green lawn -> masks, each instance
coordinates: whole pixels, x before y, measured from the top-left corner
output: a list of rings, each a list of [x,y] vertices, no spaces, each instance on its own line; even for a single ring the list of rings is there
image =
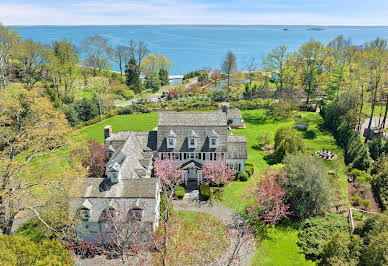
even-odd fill
[[[103,130],[106,125],[112,125],[112,131],[115,133],[122,131],[149,131],[154,129],[157,125],[157,121],[158,113],[146,113],[144,114],[140,114],[120,115],[107,119],[93,125],[82,128],[77,132],[84,138],[88,140],[89,139],[94,139],[103,144],[104,140],[104,134]]]
[[[275,121],[272,119],[267,119],[264,110],[242,111],[243,117],[246,125],[246,129],[241,129],[233,130],[233,134],[237,135],[239,134],[247,136],[248,160],[252,161],[255,166],[256,175],[247,182],[233,182],[226,187],[222,196],[221,203],[234,209],[239,212],[243,211],[249,204],[247,200],[240,197],[246,193],[248,185],[258,181],[261,175],[269,165],[265,159],[265,153],[254,148],[257,142],[257,136],[264,131],[268,131],[272,140],[278,128],[285,126],[292,126],[297,122],[302,122],[310,124],[309,129],[313,128],[317,129],[315,135],[307,134],[303,131],[299,131],[307,147],[312,153],[323,148],[328,149],[340,156],[338,162],[328,161],[324,162],[328,169],[338,170],[339,178],[337,179],[330,177],[337,185],[341,199],[346,203],[348,202],[347,193],[347,180],[344,171],[345,167],[343,159],[343,152],[341,147],[337,145],[335,140],[331,133],[322,128],[322,119],[318,113],[304,112],[298,112],[295,120],[283,121]],[[268,233],[269,239],[264,239],[257,244],[261,247],[257,248],[252,264],[255,265],[308,265],[313,263],[310,261],[306,261],[304,255],[299,253],[299,249],[297,245],[296,246],[298,230],[290,226],[277,226],[269,229]]]
[[[306,260],[304,255],[300,253],[300,249],[297,245],[298,235],[298,230],[290,225],[282,224],[275,227],[269,228],[267,232],[266,238],[262,240],[259,244],[259,246],[256,250],[254,257],[251,263],[253,265],[283,266],[284,265],[315,265],[315,263],[309,260]]]

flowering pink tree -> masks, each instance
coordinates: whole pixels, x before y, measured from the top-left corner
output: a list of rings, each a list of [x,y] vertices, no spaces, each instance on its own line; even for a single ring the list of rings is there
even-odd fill
[[[172,206],[172,202],[176,187],[182,182],[182,177],[183,171],[180,167],[179,162],[171,158],[162,160],[161,158],[157,158],[154,162],[154,170],[155,176],[161,180],[161,184],[162,192],[166,198],[166,209],[160,214],[160,218],[162,222],[163,226],[163,237],[160,245],[157,245],[156,248],[161,254],[163,261],[163,265],[166,265],[167,261],[168,241],[168,237],[170,229],[169,224],[170,217]]]
[[[226,163],[224,158],[220,156],[217,160],[213,161],[207,161],[203,164],[202,169],[202,173],[205,179],[204,181],[211,184],[220,186],[222,184],[226,184],[234,180],[235,178],[236,170],[235,170],[228,165]]]
[[[248,213],[252,216],[258,216],[262,222],[274,225],[291,213],[288,210],[289,206],[284,203],[285,190],[280,186],[279,179],[280,175],[277,175],[265,173],[265,177],[261,180],[259,184],[254,187],[249,195],[256,201],[253,207],[248,208]]]

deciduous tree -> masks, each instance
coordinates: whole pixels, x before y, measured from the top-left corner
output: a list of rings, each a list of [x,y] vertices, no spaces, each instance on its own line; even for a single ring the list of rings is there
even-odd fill
[[[304,89],[307,94],[306,104],[310,104],[309,103],[310,98],[314,91],[318,88],[320,81],[319,77],[322,73],[325,60],[327,56],[326,48],[319,42],[311,41],[301,46],[298,51],[297,56],[297,64],[299,79],[298,79],[300,87]]]
[[[92,68],[96,76],[96,68],[99,72],[108,68],[109,66],[109,61],[112,56],[112,49],[107,39],[97,34],[88,37],[81,42],[82,47],[83,51],[87,54],[87,58],[85,59],[84,64]]]
[[[182,182],[182,178],[183,170],[179,168],[179,162],[171,158],[162,160],[161,158],[157,158],[154,163],[155,176],[159,178],[161,182],[162,193],[166,196],[166,207],[164,212],[160,218],[162,222],[163,226],[163,239],[158,247],[158,249],[161,254],[163,262],[163,265],[166,265],[167,259],[167,254],[169,246],[168,238],[169,232],[169,226],[173,196],[175,192],[176,187]]]
[[[47,199],[45,191],[49,190],[62,189],[62,185],[76,176],[83,176],[83,171],[77,157],[71,157],[68,151],[71,142],[67,138],[69,127],[63,113],[53,108],[49,100],[41,96],[35,91],[19,90],[18,92],[6,93],[0,100],[0,209],[0,230],[5,234],[10,234],[16,215],[33,207],[44,203]],[[55,167],[61,167],[61,171],[55,171]]]
[[[9,28],[4,26],[0,24],[0,92],[1,90],[5,91],[5,88],[7,84],[7,78],[9,70],[9,60],[11,57],[18,42],[19,42],[20,38],[14,30],[10,30]]]
[[[103,177],[105,173],[106,159],[104,148],[103,146],[93,139],[94,140],[89,140],[87,144],[89,152],[89,156],[83,162],[83,166],[87,168],[89,172],[90,176],[95,177],[101,178]]]
[[[286,191],[286,202],[290,207],[290,211],[292,212],[292,216],[298,219],[303,219],[320,214],[329,206],[331,191],[331,186],[328,178],[327,171],[320,160],[312,155],[300,152],[295,152],[297,153],[290,154],[284,159],[286,175],[286,182],[283,186]]]
[[[288,212],[289,206],[285,202],[285,196],[286,192],[281,186],[278,180],[279,178],[283,178],[283,174],[281,173],[277,175],[265,173],[265,177],[261,179],[259,184],[251,188],[250,195],[255,201],[254,205],[248,209],[248,213],[252,216],[257,216],[263,222],[268,224],[275,225],[290,214],[289,210]]]
[[[235,179],[236,171],[228,165],[223,157],[218,157],[217,160],[213,161],[209,160],[206,160],[202,167],[202,173],[204,177],[204,182],[214,185],[220,186],[220,185],[229,183]]]
[[[230,83],[231,75],[235,72],[237,71],[237,66],[236,57],[233,52],[231,52],[231,51],[227,53],[223,62],[222,63],[221,67],[221,71],[227,75],[227,81],[228,79],[227,86],[228,93],[229,95],[230,87]]]

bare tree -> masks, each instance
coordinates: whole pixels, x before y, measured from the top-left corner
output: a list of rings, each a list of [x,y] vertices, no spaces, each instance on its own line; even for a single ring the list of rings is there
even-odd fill
[[[119,65],[120,70],[120,74],[122,75],[123,69],[123,65],[125,66],[126,62],[127,63],[129,55],[129,50],[131,49],[127,46],[123,45],[119,45],[115,47],[113,51],[112,60]]]
[[[252,84],[252,80],[254,76],[254,72],[256,71],[257,67],[257,63],[255,58],[253,57],[251,57],[248,61],[246,67],[247,67],[249,82],[250,86]]]
[[[139,41],[137,42],[133,40],[130,40],[129,43],[129,54],[130,58],[134,58],[135,59],[137,63],[137,68],[138,66],[139,70],[142,63],[144,57],[150,53],[150,51],[147,45],[147,44],[142,41]]]
[[[237,69],[236,57],[233,52],[228,52],[226,55],[221,67],[222,72],[226,74],[228,82],[227,85],[228,94],[229,94],[230,86],[230,80],[231,74],[235,72]]]
[[[109,65],[109,61],[112,57],[113,52],[111,47],[108,42],[108,40],[101,36],[97,34],[96,35],[88,37],[81,42],[82,50],[87,54],[87,58],[84,62],[84,64],[94,69],[94,75],[96,75],[95,71],[97,68],[99,72],[102,70],[107,69]]]

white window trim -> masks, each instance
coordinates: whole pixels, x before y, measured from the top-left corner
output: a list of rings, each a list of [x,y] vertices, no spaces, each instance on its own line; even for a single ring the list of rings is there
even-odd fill
[[[191,148],[196,148],[197,143],[197,139],[195,138],[188,138],[188,147]],[[194,140],[194,144],[192,146],[191,141]]]
[[[176,143],[176,139],[171,137],[168,137],[167,140],[167,148],[175,148]],[[170,144],[170,140],[172,140],[172,145]]]
[[[210,148],[217,148],[218,144],[218,138],[210,138],[210,146],[209,144]],[[212,144],[212,141],[215,140],[215,145]]]

